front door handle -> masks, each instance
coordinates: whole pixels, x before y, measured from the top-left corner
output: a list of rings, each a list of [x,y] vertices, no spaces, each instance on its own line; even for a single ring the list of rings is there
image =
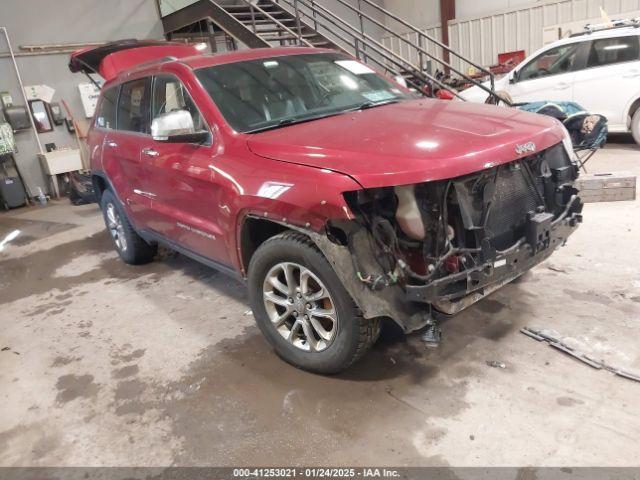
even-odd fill
[[[159,156],[159,153],[155,150],[151,148],[144,148],[142,151],[143,154],[151,157],[155,157]]]
[[[133,192],[137,195],[139,195],[147,198],[152,199],[156,197],[156,194],[149,192],[143,191],[138,189],[134,189]]]
[[[570,87],[570,84],[562,82],[559,83],[555,85],[557,86],[553,87],[557,90],[564,90]]]

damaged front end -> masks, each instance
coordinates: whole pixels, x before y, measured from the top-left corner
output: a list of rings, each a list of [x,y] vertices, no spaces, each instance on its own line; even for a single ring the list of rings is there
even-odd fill
[[[579,170],[561,143],[534,155],[458,178],[412,185],[361,190],[344,194],[355,217],[353,221],[330,221],[327,225],[327,237],[318,235],[315,241],[332,263],[338,275],[367,317],[389,316],[409,332],[428,324],[433,309],[446,314],[455,314],[523,273],[545,259],[568,238],[581,221],[582,203],[573,185]]]

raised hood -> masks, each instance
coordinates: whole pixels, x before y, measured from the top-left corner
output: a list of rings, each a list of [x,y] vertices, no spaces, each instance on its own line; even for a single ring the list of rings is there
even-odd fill
[[[366,188],[409,184],[457,177],[517,159],[549,147],[563,140],[563,127],[551,118],[514,109],[462,102],[420,99],[354,112],[255,134],[248,139],[249,148],[256,154],[267,158],[340,172],[350,176]]]

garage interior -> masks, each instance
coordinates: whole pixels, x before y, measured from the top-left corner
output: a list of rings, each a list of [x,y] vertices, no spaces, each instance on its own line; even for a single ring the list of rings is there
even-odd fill
[[[543,46],[603,17],[631,18],[640,16],[639,0],[492,0],[478,3],[468,0],[334,0],[257,2],[267,33],[252,32],[252,4],[241,1],[59,0],[55,2],[11,0],[0,21],[0,91],[5,111],[22,107],[27,124],[13,134],[15,149],[1,158],[0,179],[10,179],[22,188],[16,205],[0,213],[0,467],[211,466],[572,467],[636,467],[640,421],[636,405],[640,382],[589,365],[520,332],[526,327],[552,332],[572,349],[629,372],[640,372],[640,348],[635,336],[640,326],[640,267],[634,255],[640,244],[640,204],[634,195],[640,168],[640,148],[629,133],[610,132],[606,144],[584,165],[583,178],[595,179],[598,191],[584,206],[582,227],[549,259],[441,325],[443,339],[438,348],[427,348],[420,331],[405,335],[389,322],[369,354],[343,373],[333,376],[315,375],[290,366],[278,357],[256,327],[244,283],[163,247],[151,265],[128,266],[119,259],[97,203],[85,200],[89,153],[85,141],[98,91],[86,77],[68,71],[69,56],[73,51],[123,39],[171,40],[193,44],[205,54],[302,43],[315,47],[344,49],[373,68],[403,77],[408,87],[421,91],[428,84],[455,91],[461,78],[481,78],[485,70],[501,75]],[[48,125],[36,124],[37,108],[44,108]],[[4,189],[5,204],[16,195]],[[307,12],[297,22],[295,8]]]

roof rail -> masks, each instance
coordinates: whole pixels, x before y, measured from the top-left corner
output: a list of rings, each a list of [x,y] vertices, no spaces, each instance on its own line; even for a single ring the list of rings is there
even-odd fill
[[[640,17],[636,18],[619,20],[613,20],[609,22],[598,24],[588,24],[584,26],[584,31],[570,35],[570,37],[574,37],[591,34],[600,31],[604,31],[608,30],[632,27],[636,28],[640,27]]]
[[[125,76],[129,76],[131,74],[151,66],[168,62],[172,61],[176,61],[179,59],[174,56],[168,56],[160,58],[151,60],[137,65],[133,68],[125,71]]]

